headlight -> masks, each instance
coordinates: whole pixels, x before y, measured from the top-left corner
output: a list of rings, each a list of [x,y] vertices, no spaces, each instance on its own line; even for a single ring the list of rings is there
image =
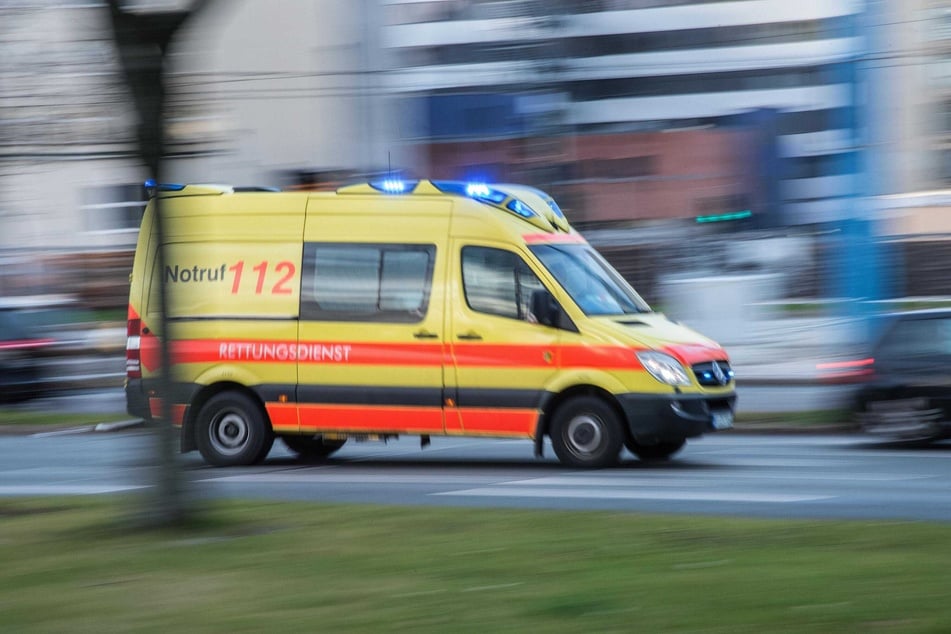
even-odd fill
[[[676,359],[669,355],[663,353],[650,351],[644,351],[635,353],[646,370],[656,379],[662,383],[670,385],[681,386],[690,385],[690,379],[685,369]]]

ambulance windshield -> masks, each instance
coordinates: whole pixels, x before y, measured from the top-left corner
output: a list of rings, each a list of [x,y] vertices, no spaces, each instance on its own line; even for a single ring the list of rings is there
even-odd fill
[[[584,313],[589,316],[610,315],[651,312],[651,308],[595,250],[586,244],[554,245],[534,245],[530,248]]]

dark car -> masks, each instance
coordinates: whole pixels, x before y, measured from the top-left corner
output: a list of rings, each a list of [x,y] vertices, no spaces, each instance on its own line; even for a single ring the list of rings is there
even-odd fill
[[[43,361],[42,355],[54,342],[50,339],[35,334],[25,316],[15,309],[0,308],[0,403],[13,403],[31,399],[41,395],[41,384]]]
[[[927,310],[893,314],[885,317],[880,325],[879,333],[867,358],[854,362],[852,368],[863,376],[863,381],[855,396],[854,412],[864,431],[890,440],[926,443],[951,436],[951,310]]]

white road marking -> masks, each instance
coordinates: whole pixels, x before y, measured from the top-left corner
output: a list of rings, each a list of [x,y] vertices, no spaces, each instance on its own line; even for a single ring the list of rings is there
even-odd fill
[[[197,481],[206,482],[211,482],[287,484],[300,483],[366,484],[470,484],[498,479],[475,476],[449,476],[440,474],[426,475],[403,475],[389,474],[374,475],[352,474],[304,473],[298,472],[277,472],[229,476],[202,479]]]
[[[529,487],[518,487],[496,486],[435,493],[429,494],[436,496],[503,497],[594,499],[617,500],[705,501],[728,502],[777,503],[795,503],[833,499],[835,496],[778,493],[774,494],[714,492],[669,491],[626,491],[558,488],[546,490]]]
[[[42,432],[31,434],[31,438],[40,438],[60,436],[73,435],[94,432],[94,426],[83,426],[48,432]]]
[[[700,478],[670,473],[659,474],[655,477],[630,477],[620,473],[618,477],[602,476],[555,476],[509,481],[504,484],[511,484],[535,486],[582,486],[605,487],[643,486],[666,487],[699,486],[709,486],[712,481],[720,480],[733,482],[739,480],[802,480],[854,482],[892,482],[927,479],[932,479],[937,476],[906,474],[841,474],[808,472],[804,474],[797,473],[771,474],[767,473],[745,474],[711,474]]]
[[[33,496],[48,495],[52,496],[59,495],[87,495],[113,493],[148,488],[144,486],[130,485],[0,485],[0,496]]]
[[[746,467],[803,468],[824,468],[849,465],[849,461],[841,460],[791,459],[783,458],[750,458],[734,457],[725,460],[722,464],[732,467]]]

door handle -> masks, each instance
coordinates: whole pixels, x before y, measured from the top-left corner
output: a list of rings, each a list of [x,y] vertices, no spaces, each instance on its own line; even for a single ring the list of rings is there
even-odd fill
[[[414,338],[421,339],[436,339],[440,336],[438,334],[430,332],[426,330],[420,330],[413,334]]]
[[[457,338],[461,340],[466,340],[473,341],[482,340],[482,336],[477,333],[469,331],[470,332],[457,335]]]

